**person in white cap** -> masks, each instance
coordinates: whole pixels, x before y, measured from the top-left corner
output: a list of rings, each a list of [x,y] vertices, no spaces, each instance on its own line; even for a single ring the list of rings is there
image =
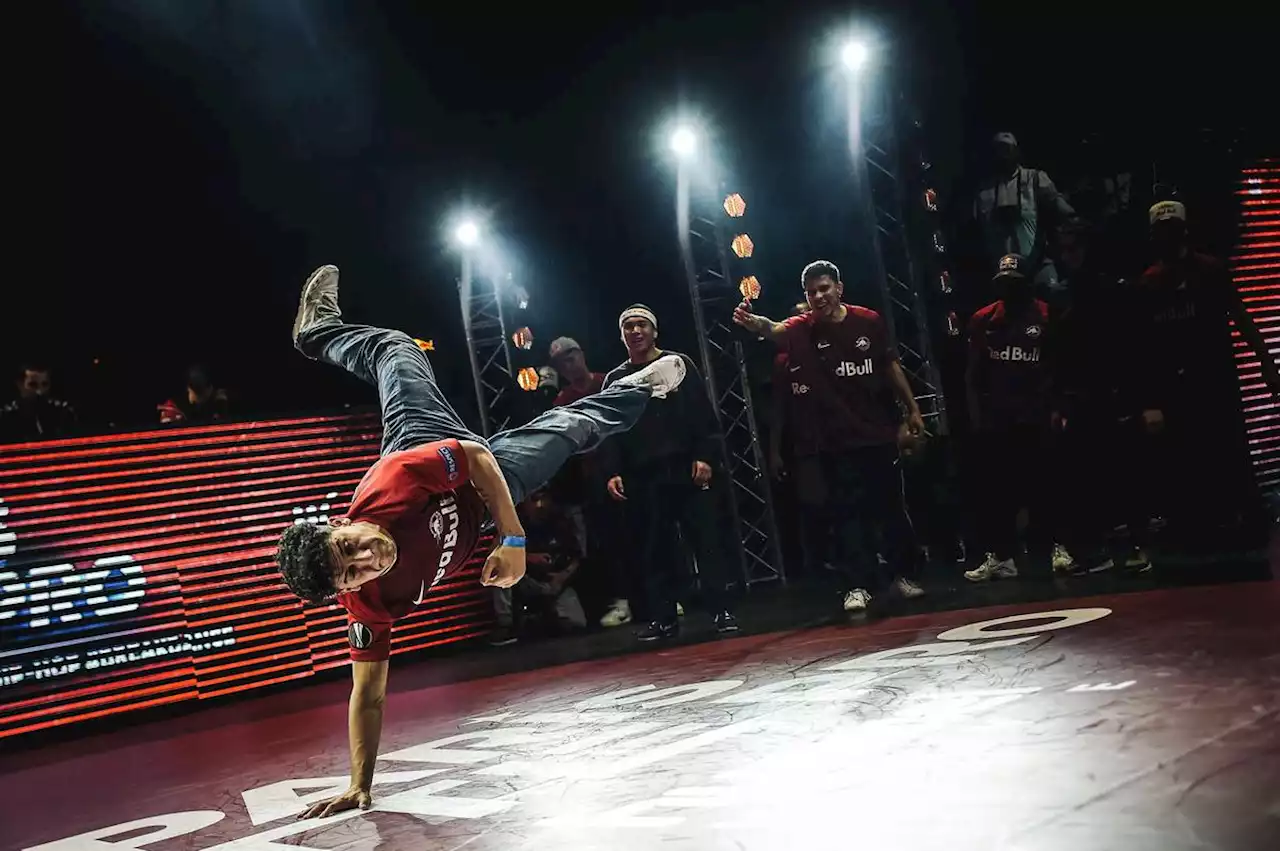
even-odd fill
[[[1247,462],[1232,323],[1245,346],[1245,394],[1256,400],[1272,401],[1280,392],[1280,375],[1275,358],[1246,309],[1227,268],[1219,259],[1192,250],[1189,245],[1186,207],[1178,200],[1163,200],[1149,209],[1150,233],[1156,260],[1127,292],[1123,310],[1129,338],[1127,403],[1139,431],[1138,455],[1147,459],[1145,471],[1134,478],[1144,486],[1150,512],[1169,518],[1171,532],[1187,536],[1192,547],[1240,541],[1240,518],[1261,513],[1261,502]]]
[[[692,360],[680,353],[686,374],[682,392],[669,394],[662,405],[651,406],[630,433],[604,445],[608,494],[625,505],[628,523],[634,535],[650,624],[636,636],[643,642],[672,637],[678,630],[677,595],[682,587],[687,561],[676,543],[682,536],[695,551],[704,607],[711,612],[718,633],[737,632],[738,624],[725,601],[726,579],[724,549],[719,538],[718,507],[713,487],[716,459],[720,457],[718,421],[706,387]],[[658,320],[652,309],[638,303],[623,310],[617,323],[629,358],[605,376],[606,389],[673,353],[657,348]]]

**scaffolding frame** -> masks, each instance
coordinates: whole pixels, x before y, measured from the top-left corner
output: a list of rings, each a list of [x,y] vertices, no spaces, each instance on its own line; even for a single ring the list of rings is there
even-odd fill
[[[512,392],[516,377],[506,324],[502,282],[489,275],[475,276],[472,256],[464,253],[458,285],[463,320],[482,435],[487,438],[507,428],[511,420],[510,407],[502,405],[506,396]]]
[[[916,261],[925,252],[940,254],[946,250],[935,230],[918,227],[912,221],[914,210],[926,210],[925,182],[920,178],[929,167],[919,152],[907,158],[898,122],[903,98],[883,89],[875,100],[863,100],[858,79],[853,82],[853,115],[857,116],[851,143],[855,173],[873,243],[873,268],[892,343],[895,347],[927,427],[934,435],[947,435],[949,428],[941,375],[936,363],[922,266],[929,264]]]
[[[740,570],[746,590],[765,582],[786,582],[785,568],[779,544],[773,502],[764,451],[761,446],[741,332],[734,329],[729,319],[740,297],[731,277],[726,229],[719,196],[710,185],[693,189],[688,167],[682,163],[678,174],[677,201],[678,233],[705,382],[721,431],[722,463],[730,481],[729,505],[736,537]]]

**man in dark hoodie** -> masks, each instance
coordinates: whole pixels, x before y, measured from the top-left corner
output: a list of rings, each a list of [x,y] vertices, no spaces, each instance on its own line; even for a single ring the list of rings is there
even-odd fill
[[[685,388],[648,407],[630,433],[618,435],[603,446],[608,492],[613,499],[626,503],[629,525],[638,542],[637,562],[644,572],[645,595],[651,623],[637,635],[642,642],[674,636],[678,628],[676,597],[682,585],[686,561],[676,545],[678,531],[694,549],[705,607],[712,612],[718,632],[733,632],[739,628],[725,601],[726,578],[724,549],[718,536],[714,460],[720,456],[718,422],[705,384],[693,361],[681,353],[685,366]],[[638,303],[620,313],[618,324],[629,358],[606,375],[604,389],[672,352],[657,349],[658,319],[651,309]]]

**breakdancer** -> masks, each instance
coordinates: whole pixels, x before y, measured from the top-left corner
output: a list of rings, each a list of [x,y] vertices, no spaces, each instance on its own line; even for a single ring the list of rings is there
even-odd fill
[[[663,357],[598,393],[563,407],[554,408],[524,426],[500,433],[487,441],[468,430],[439,389],[429,360],[412,338],[402,332],[343,323],[338,303],[339,269],[323,265],[305,283],[292,333],[295,346],[306,356],[340,367],[378,387],[384,431],[380,460],[371,467],[357,487],[346,515],[325,525],[296,524],[283,531],[276,560],[284,582],[298,597],[317,603],[334,597],[347,611],[354,684],[348,710],[352,785],[342,794],[309,808],[302,816],[325,816],[355,807],[368,808],[383,719],[392,624],[422,602],[432,587],[464,566],[478,546],[486,514],[495,524],[498,545],[488,556],[481,574],[482,585],[511,588],[526,573],[525,536],[514,505],[544,485],[573,454],[593,449],[608,436],[627,430],[639,419],[650,397],[662,398],[679,386],[686,373],[680,357]]]

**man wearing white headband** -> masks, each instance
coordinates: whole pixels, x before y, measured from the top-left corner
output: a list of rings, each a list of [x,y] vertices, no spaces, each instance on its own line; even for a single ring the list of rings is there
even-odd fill
[[[1231,321],[1246,345],[1245,394],[1257,404],[1280,395],[1280,373],[1263,337],[1246,310],[1229,271],[1220,260],[1189,248],[1186,206],[1175,199],[1155,203],[1149,211],[1152,244],[1157,258],[1128,293],[1125,316],[1131,336],[1126,402],[1141,432],[1133,455],[1146,459],[1145,469],[1135,478],[1145,488],[1148,512],[1169,517],[1174,534],[1190,533],[1191,546],[1241,543],[1239,520],[1262,510],[1247,458]]]
[[[632,431],[602,448],[609,465],[607,489],[613,499],[625,503],[629,525],[636,537],[637,563],[643,573],[649,626],[637,635],[642,642],[672,637],[678,629],[676,599],[683,584],[685,559],[675,543],[682,537],[691,544],[696,556],[704,606],[712,613],[717,632],[734,632],[739,628],[725,601],[725,559],[718,532],[714,460],[720,456],[718,421],[705,385],[693,361],[681,353],[685,369],[683,391],[670,393],[662,405],[651,405]],[[658,319],[652,308],[637,303],[621,312],[617,323],[629,358],[605,376],[606,389],[672,352],[657,349]]]

